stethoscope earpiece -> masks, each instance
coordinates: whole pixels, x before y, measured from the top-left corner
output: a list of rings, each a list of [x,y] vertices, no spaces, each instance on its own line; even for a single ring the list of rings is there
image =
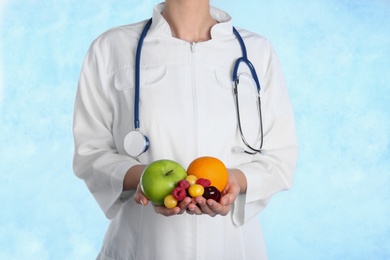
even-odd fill
[[[129,133],[128,133],[124,140],[124,148],[127,153],[132,157],[136,157],[147,151],[149,147],[150,143],[148,138],[138,130],[136,130]]]

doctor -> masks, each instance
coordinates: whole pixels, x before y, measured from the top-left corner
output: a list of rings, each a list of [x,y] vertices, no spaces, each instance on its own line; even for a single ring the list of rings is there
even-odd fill
[[[210,6],[208,0],[167,0],[154,8],[151,25],[143,42],[140,64],[140,82],[139,115],[142,132],[147,133],[150,143],[150,149],[138,156],[129,156],[125,149],[124,140],[128,133],[135,129],[134,120],[136,49],[143,29],[147,21],[115,28],[104,33],[93,42],[84,60],[75,101],[73,130],[75,143],[74,164],[75,174],[84,181],[110,222],[98,259],[266,259],[266,251],[258,217],[274,194],[291,187],[297,152],[297,144],[292,109],[277,58],[270,44],[265,38],[242,29],[238,30],[245,43],[249,58],[254,66],[262,86],[262,131],[259,131],[258,111],[253,93],[253,85],[244,67],[240,81],[241,117],[247,142],[258,146],[263,138],[265,153],[250,154],[243,152],[246,148],[238,130],[231,74],[235,61],[242,56],[242,51],[233,30],[231,18],[227,13]],[[213,156],[222,160],[229,169],[229,182],[220,203],[199,198],[194,204],[188,197],[173,209],[152,205],[141,192],[138,186],[141,173],[148,164],[159,159],[171,159],[177,161],[185,168],[196,158],[205,155]]]

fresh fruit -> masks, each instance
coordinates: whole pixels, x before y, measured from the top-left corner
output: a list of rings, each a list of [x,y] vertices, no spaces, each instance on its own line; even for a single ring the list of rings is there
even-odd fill
[[[189,185],[196,184],[196,182],[198,179],[199,178],[194,175],[188,175],[186,178],[186,180],[191,184]]]
[[[204,188],[204,192],[202,196],[206,199],[212,199],[218,202],[221,198],[221,194],[219,190],[215,187],[214,186],[211,186]]]
[[[207,179],[203,178],[199,178],[196,182],[196,184],[200,184],[201,185],[205,188],[205,187],[209,187],[211,185],[211,181]]]
[[[170,209],[176,207],[178,203],[178,200],[171,194],[167,195],[164,199],[164,205],[168,208]]]
[[[202,196],[204,192],[204,187],[202,185],[198,184],[193,184],[189,187],[188,191],[189,195],[193,198],[200,196]]]
[[[187,190],[190,186],[190,183],[185,179],[184,180],[180,180],[177,185],[177,187],[181,187],[185,189],[183,190]]]
[[[140,182],[141,189],[144,194],[153,204],[160,205],[164,205],[164,199],[167,195],[171,194],[173,190],[176,186],[179,181],[186,178],[187,174],[184,168],[178,163],[174,161],[164,159],[153,162],[147,166],[144,170],[141,175]]]
[[[226,186],[228,179],[228,171],[226,167],[222,161],[214,157],[206,156],[204,157],[200,157],[192,161],[187,170],[188,176],[193,175],[197,177],[198,179],[203,178],[207,179],[211,181],[211,185],[216,187],[221,193]]]
[[[179,201],[181,201],[185,199],[187,195],[186,192],[186,190],[182,187],[176,187],[172,192],[173,197]]]

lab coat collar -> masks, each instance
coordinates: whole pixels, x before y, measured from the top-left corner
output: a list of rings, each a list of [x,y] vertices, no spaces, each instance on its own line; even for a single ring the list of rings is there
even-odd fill
[[[230,16],[225,12],[217,8],[210,6],[210,13],[213,18],[219,23],[214,25],[211,30],[211,38],[214,39],[222,36],[229,35],[233,33],[232,26],[232,20]],[[160,3],[154,7],[153,14],[153,21],[148,34],[154,34],[164,36],[172,37],[171,29],[170,29],[169,25],[162,15],[161,15],[165,5],[165,3]]]

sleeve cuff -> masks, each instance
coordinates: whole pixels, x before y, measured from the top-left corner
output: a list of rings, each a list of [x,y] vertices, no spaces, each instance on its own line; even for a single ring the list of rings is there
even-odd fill
[[[257,187],[261,187],[261,174],[258,173],[258,169],[256,166],[249,164],[235,167],[244,173],[247,181],[247,190],[245,194],[239,194],[236,199],[233,210],[232,215],[232,219],[235,225],[242,226],[252,218],[259,214],[265,207],[270,199],[261,200],[261,192],[255,188]]]
[[[111,177],[110,182],[111,180],[112,194],[111,201],[107,204],[108,208],[105,212],[106,218],[110,219],[114,218],[117,213],[122,205],[135,194],[135,190],[123,191],[123,181],[128,170],[136,164],[136,163],[128,161],[121,164],[115,169]]]

